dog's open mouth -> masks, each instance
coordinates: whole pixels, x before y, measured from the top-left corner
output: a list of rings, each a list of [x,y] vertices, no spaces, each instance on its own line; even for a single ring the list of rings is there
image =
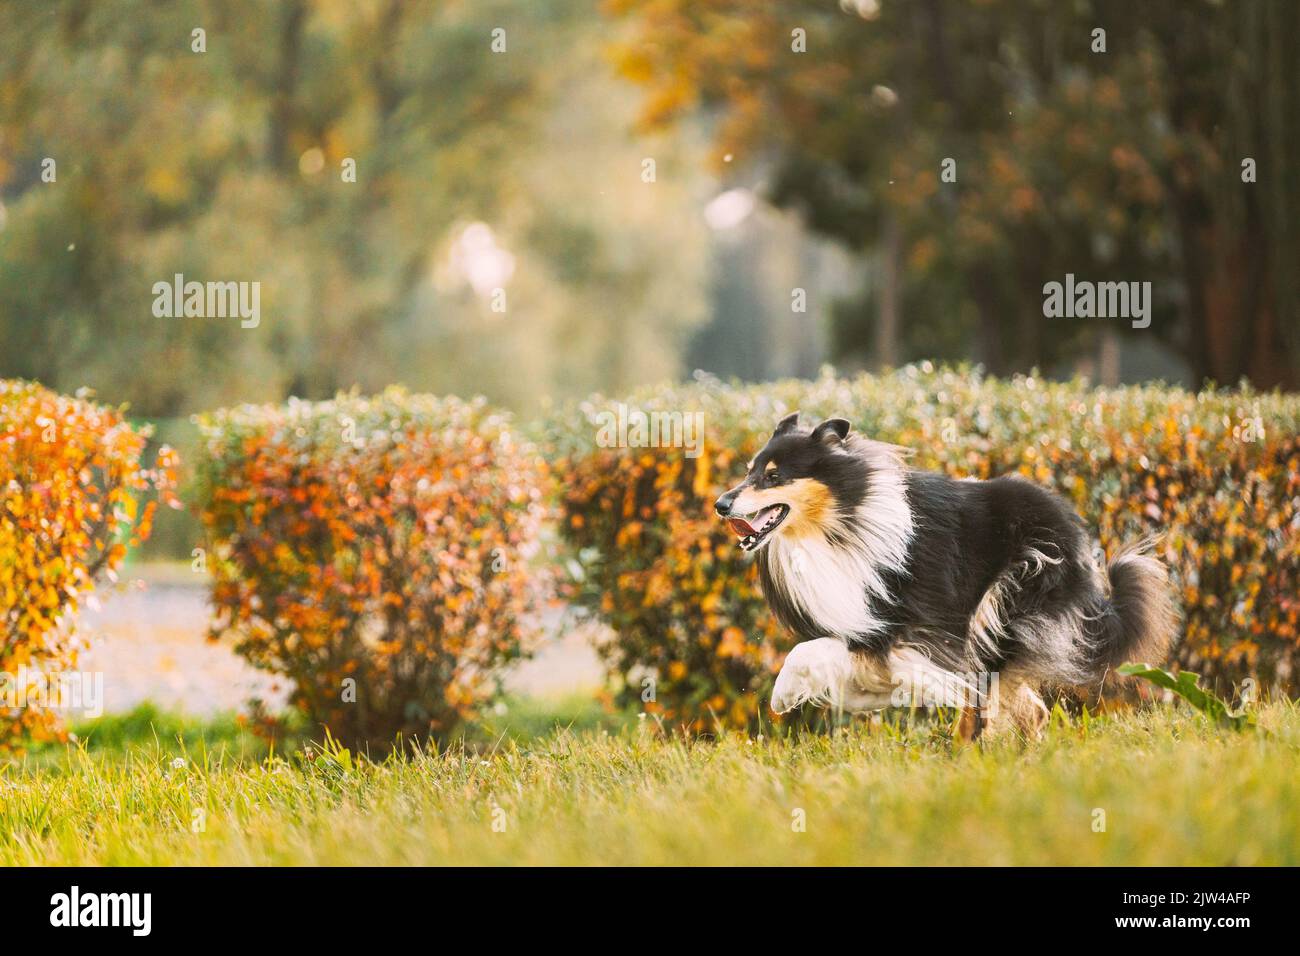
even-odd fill
[[[782,504],[774,504],[746,517],[731,517],[726,520],[733,531],[739,536],[741,550],[750,551],[755,549],[785,520],[790,510],[789,506]]]

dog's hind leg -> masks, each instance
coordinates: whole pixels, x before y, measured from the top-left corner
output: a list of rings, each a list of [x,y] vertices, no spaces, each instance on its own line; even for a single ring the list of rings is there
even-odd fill
[[[985,729],[991,736],[1016,731],[1031,739],[1039,739],[1050,715],[1047,706],[1030,678],[1026,675],[1011,670],[999,675],[997,689],[991,695],[985,710]]]

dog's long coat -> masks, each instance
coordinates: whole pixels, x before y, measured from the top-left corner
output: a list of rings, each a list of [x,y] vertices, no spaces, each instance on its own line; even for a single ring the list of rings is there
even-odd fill
[[[1102,570],[1081,520],[1062,498],[1020,477],[960,481],[906,467],[902,449],[850,435],[848,421],[833,418],[811,430],[800,428],[796,414],[783,420],[738,487],[722,496],[715,507],[741,537],[742,548],[757,551],[763,591],[778,619],[802,640],[788,658],[773,696],[773,708],[784,711],[807,700],[869,710],[897,701],[900,682],[914,696],[972,674],[998,674],[1002,712],[1024,727],[1035,727],[1045,713],[1038,691],[1045,686],[1088,687],[1125,659],[1163,660],[1175,623],[1164,566],[1140,550],[1121,551]]]

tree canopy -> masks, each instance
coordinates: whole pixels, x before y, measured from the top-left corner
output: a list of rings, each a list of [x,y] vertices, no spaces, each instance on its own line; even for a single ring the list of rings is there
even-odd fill
[[[764,166],[770,200],[800,210],[813,227],[877,258],[884,275],[872,300],[840,312],[839,348],[875,351],[880,359],[974,355],[995,371],[1053,366],[1079,351],[1098,325],[1044,320],[1043,285],[1066,275],[1152,283],[1157,319],[1142,333],[1111,323],[1115,332],[1155,335],[1184,357],[1195,378],[1295,386],[1300,379],[1300,307],[1295,266],[1300,260],[1300,194],[1293,179],[1300,115],[1300,6],[1271,0],[1156,0],[1138,5],[1120,0],[941,2],[937,0],[768,0],[610,0],[610,10],[635,24],[637,33],[617,50],[621,74],[645,86],[642,128],[660,129],[690,115],[708,114],[717,126],[715,152]]]

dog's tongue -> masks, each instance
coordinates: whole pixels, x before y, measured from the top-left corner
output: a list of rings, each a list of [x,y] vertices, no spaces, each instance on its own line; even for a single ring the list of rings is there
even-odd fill
[[[733,517],[728,519],[728,523],[734,532],[741,537],[746,537],[755,533],[755,529],[746,521],[741,518]]]

